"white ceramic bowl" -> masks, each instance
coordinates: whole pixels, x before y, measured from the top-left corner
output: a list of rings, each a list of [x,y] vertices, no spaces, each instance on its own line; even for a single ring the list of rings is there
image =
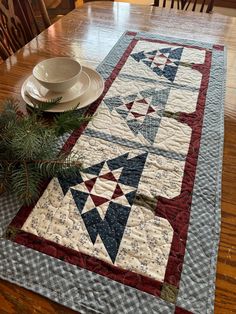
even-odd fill
[[[33,69],[33,75],[37,81],[49,90],[60,93],[64,92],[70,88],[77,82],[80,75],[82,71],[82,67],[79,62],[71,58],[67,57],[56,57],[54,58],[47,59],[37,64]]]

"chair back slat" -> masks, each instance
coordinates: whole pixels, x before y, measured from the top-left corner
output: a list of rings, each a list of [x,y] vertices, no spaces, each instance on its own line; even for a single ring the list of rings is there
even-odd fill
[[[205,4],[206,1],[204,0],[202,3],[200,10],[200,12],[203,12]]]
[[[2,43],[1,41],[0,43],[0,55],[2,56],[2,60],[4,60],[8,58],[9,54],[8,49],[7,51],[5,47]],[[1,60],[0,62],[1,64]]]
[[[0,21],[0,57],[1,55],[3,60],[4,59],[8,58],[8,57],[12,52],[11,48],[8,44],[8,41],[5,40],[6,34],[5,35],[5,30],[1,20]]]
[[[165,8],[169,7],[171,9],[191,10],[194,11],[204,12],[204,8],[205,10],[205,12],[208,13],[212,12],[212,11],[214,4],[214,0],[168,0],[170,1],[162,0],[154,0],[154,2],[153,6],[156,6]]]
[[[23,15],[29,28],[30,28],[31,25],[32,33],[37,35],[38,34],[40,33],[40,29],[38,25],[32,8],[30,0],[26,2],[22,2],[21,4],[21,8],[23,12]],[[32,27],[33,25],[33,29]]]
[[[5,35],[4,38],[13,51],[17,50],[28,41],[31,39],[30,36],[30,28],[28,33],[27,31],[26,33],[27,26],[23,17],[19,5],[18,7],[18,2],[17,0],[14,2],[15,8],[13,5],[13,1],[8,1],[8,6],[4,5],[3,2],[4,1],[0,2],[0,14],[1,21],[2,35]],[[17,12],[17,15],[14,13]]]
[[[206,11],[207,13],[211,13],[213,9],[214,4],[214,0],[210,0],[210,1],[207,7]]]
[[[195,11],[196,6],[197,2],[197,0],[195,0],[193,6],[192,11]]]
[[[50,20],[47,13],[45,5],[43,0],[37,0],[37,3],[40,14],[40,20],[37,20],[31,5],[31,0],[0,0],[0,30],[1,44],[0,55],[2,59],[6,59],[6,52],[7,50],[8,56],[15,52],[40,33],[42,29],[44,29],[50,25]]]
[[[211,13],[214,5],[214,0],[183,0],[184,2],[183,10],[188,10],[197,11],[197,8],[199,8],[199,12],[203,12],[205,11],[207,13]]]
[[[50,18],[49,18],[48,14],[44,1],[38,1],[38,4],[40,12],[42,16],[42,17],[45,27],[49,27],[51,24]],[[31,9],[32,11],[32,8],[30,5]]]

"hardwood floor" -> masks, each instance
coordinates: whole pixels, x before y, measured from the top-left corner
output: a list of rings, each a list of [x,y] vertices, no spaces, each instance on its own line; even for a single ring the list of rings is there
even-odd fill
[[[74,311],[57,304],[41,296],[30,291],[7,282],[0,280],[0,314],[30,314],[34,313],[41,314],[65,314],[79,313]]]

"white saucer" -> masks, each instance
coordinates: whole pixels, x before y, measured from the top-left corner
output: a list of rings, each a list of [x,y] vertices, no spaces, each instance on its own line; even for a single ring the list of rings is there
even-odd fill
[[[89,87],[84,94],[70,101],[65,102],[61,102],[48,110],[45,111],[49,112],[62,112],[73,109],[76,107],[79,109],[85,107],[89,105],[99,98],[102,93],[104,89],[104,83],[103,79],[98,72],[91,68],[83,66],[83,72],[87,74],[87,75],[90,79],[90,85]],[[33,99],[32,98],[28,93],[26,89],[26,85],[28,81],[29,77],[23,84],[21,90],[21,95],[23,99],[29,106],[33,107],[37,106],[38,101]]]
[[[89,87],[90,83],[90,79],[87,74],[83,71],[82,72],[77,83],[68,90],[66,92],[60,93],[54,92],[49,90],[43,86],[35,79],[33,75],[32,75],[26,80],[25,85],[25,89],[31,98],[38,101],[45,102],[49,101],[56,98],[61,97],[61,103],[73,101],[75,99],[76,99],[83,94],[84,94]]]

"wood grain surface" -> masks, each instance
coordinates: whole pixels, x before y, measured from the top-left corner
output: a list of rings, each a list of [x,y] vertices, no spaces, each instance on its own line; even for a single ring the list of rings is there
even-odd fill
[[[71,56],[77,58],[82,64],[96,67],[104,58],[125,30],[143,31],[182,38],[194,39],[206,42],[212,42],[226,45],[228,50],[225,114],[225,136],[222,187],[222,227],[217,270],[215,313],[220,314],[236,313],[236,18],[215,14],[205,14],[161,9],[149,6],[141,6],[108,1],[104,2],[91,2],[75,10],[57,22],[10,58],[0,66],[0,102],[7,97],[15,97],[19,99],[21,86],[26,77],[31,74],[33,66],[39,61],[52,56]],[[0,313],[74,313],[73,311],[56,304],[34,293],[12,284],[0,280]]]

